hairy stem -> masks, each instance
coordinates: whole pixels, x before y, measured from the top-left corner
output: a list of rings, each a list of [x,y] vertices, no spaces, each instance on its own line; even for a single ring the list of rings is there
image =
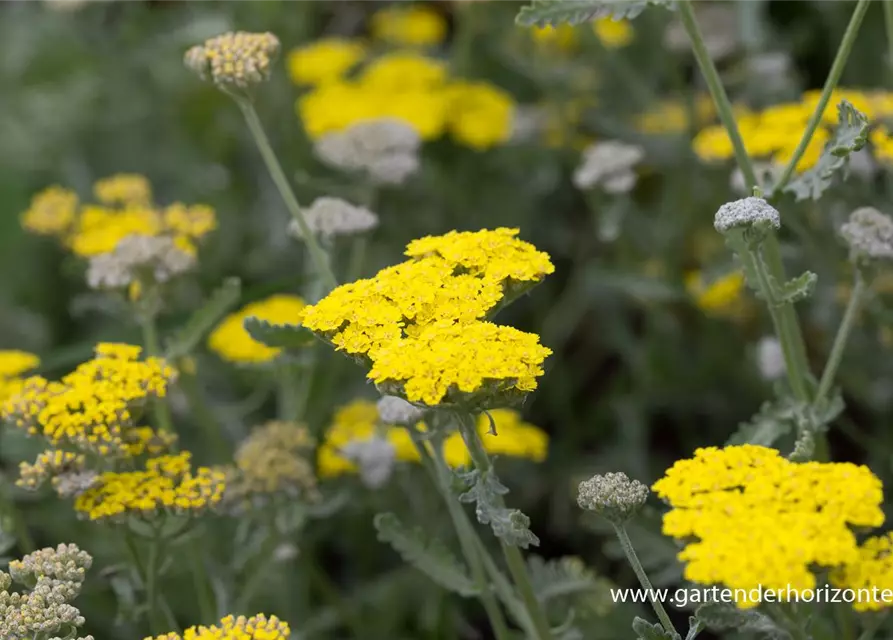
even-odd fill
[[[618,539],[629,563],[633,569],[643,589],[649,594],[653,593],[653,587],[637,555],[624,526],[612,523]],[[666,632],[674,634],[678,634],[674,626],[662,604],[657,599],[652,599],[651,604],[661,624]]]
[[[143,344],[147,354],[152,357],[160,357],[161,353],[159,340],[156,322],[154,314],[148,313],[144,313],[140,319],[140,325],[142,330]],[[158,429],[166,432],[173,433],[174,429],[169,406],[165,397],[155,398],[152,403],[153,411],[157,424]]]
[[[857,271],[853,289],[843,318],[836,334],[829,357],[824,369],[814,401],[817,406],[825,398],[829,392],[844,352],[850,334],[853,328],[866,288],[864,278]]]
[[[296,220],[303,239],[306,244],[317,273],[329,290],[334,289],[338,284],[330,265],[328,257],[315,236],[310,229],[302,210],[264,130],[253,104],[245,97],[235,97],[237,103],[242,111],[249,129],[261,154],[272,179],[292,217]]]

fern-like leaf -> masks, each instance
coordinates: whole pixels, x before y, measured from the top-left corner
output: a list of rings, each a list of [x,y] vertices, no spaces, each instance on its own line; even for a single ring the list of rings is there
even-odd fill
[[[404,560],[424,573],[438,585],[465,597],[475,596],[480,592],[468,576],[465,569],[443,543],[436,539],[427,539],[420,528],[406,529],[394,513],[380,513],[375,516],[374,523],[380,541],[388,543]]]
[[[650,4],[661,4],[672,8],[672,3],[668,0],[532,0],[531,4],[522,8],[516,18],[516,23],[523,26],[554,26],[564,23],[574,25],[602,18],[610,18],[614,20],[632,19],[638,16]]]

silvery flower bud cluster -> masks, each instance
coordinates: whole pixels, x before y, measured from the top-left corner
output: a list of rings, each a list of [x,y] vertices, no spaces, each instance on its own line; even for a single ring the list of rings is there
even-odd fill
[[[852,212],[847,223],[841,227],[840,233],[850,247],[851,259],[857,262],[874,261],[886,261],[893,260],[893,219],[877,210],[871,207],[861,207]]]
[[[272,64],[279,52],[280,46],[279,40],[271,33],[230,32],[208,40],[202,45],[194,46],[185,53],[184,60],[186,66],[194,71],[204,79],[209,79],[221,88],[234,87],[244,89],[268,79]]]
[[[615,524],[622,524],[638,512],[645,503],[649,495],[649,488],[638,481],[629,479],[625,473],[608,473],[603,475],[597,475],[579,484],[578,505],[583,509],[593,511]]]
[[[414,129],[397,119],[384,118],[356,123],[343,131],[326,134],[314,144],[314,152],[321,161],[335,168],[350,171],[364,172],[373,183],[399,185],[418,170],[420,164],[419,155],[422,140]]]
[[[90,259],[87,271],[87,282],[90,287],[96,289],[112,289],[125,287],[137,280],[143,274],[151,275],[155,282],[162,283],[192,268],[195,263],[195,257],[176,246],[175,241],[167,236],[130,235],[120,240],[112,252],[98,255]]]
[[[341,199],[332,197],[320,197],[313,202],[310,207],[303,209],[304,217],[311,232],[326,239],[339,235],[349,235],[362,233],[378,226],[378,217],[366,208],[353,205]],[[292,220],[289,227],[289,232],[297,238],[302,238],[301,230],[296,220]]]
[[[424,411],[402,398],[395,396],[384,396],[376,403],[380,421],[385,424],[400,425],[414,425],[422,420],[424,415]]]
[[[340,452],[344,457],[358,466],[360,478],[364,485],[372,489],[376,489],[384,485],[391,476],[395,465],[396,457],[396,451],[393,445],[386,439],[379,437],[373,437],[368,439],[351,441],[340,448]]]
[[[582,190],[590,189],[598,186],[608,193],[616,194],[629,192],[633,187],[637,179],[634,168],[644,157],[644,152],[640,147],[617,141],[606,141],[593,144],[583,151],[581,163],[574,172],[573,179],[575,186]]]

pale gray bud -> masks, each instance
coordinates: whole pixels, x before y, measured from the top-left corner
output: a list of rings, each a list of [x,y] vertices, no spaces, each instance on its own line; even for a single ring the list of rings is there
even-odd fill
[[[378,216],[366,208],[353,205],[341,199],[332,197],[319,197],[309,207],[303,210],[304,217],[312,233],[328,238],[338,235],[345,235],[358,234],[375,228],[378,224]],[[297,237],[301,238],[301,228],[294,219],[290,224],[289,231]]]
[[[778,229],[780,225],[780,216],[778,211],[762,198],[753,196],[726,203],[719,208],[715,215],[714,225],[716,230],[723,233],[736,228]]]
[[[384,396],[377,402],[377,409],[381,422],[385,424],[402,425],[414,425],[422,420],[425,412],[402,398],[395,396]]]
[[[314,152],[321,161],[340,170],[364,172],[373,182],[381,184],[401,184],[420,167],[419,152],[422,140],[414,129],[398,119],[382,118],[357,123],[342,131],[325,135],[314,144]]]
[[[578,504],[581,508],[595,512],[616,524],[622,524],[638,512],[645,503],[649,495],[649,488],[637,480],[632,480],[625,474],[620,472],[594,476],[579,484]]]
[[[841,227],[840,233],[850,247],[851,253],[851,259],[858,261],[873,260],[893,260],[893,219],[877,210],[871,207],[861,207],[852,212],[847,223]]]
[[[195,266],[195,257],[177,247],[173,239],[167,236],[130,235],[120,240],[112,252],[98,255],[90,259],[87,271],[87,282],[90,287],[96,289],[113,289],[126,287],[142,275],[150,276],[155,282],[163,283]]]
[[[365,440],[354,440],[341,447],[340,451],[343,456],[359,467],[359,474],[363,484],[372,489],[376,489],[384,485],[392,474],[395,465],[396,453],[394,446],[384,438],[375,437]]]
[[[765,336],[758,342],[756,351],[758,368],[763,378],[767,380],[774,380],[780,378],[785,372],[786,368],[780,342],[773,336]]]
[[[617,141],[606,141],[592,144],[583,151],[581,162],[575,171],[573,177],[574,184],[581,190],[586,190],[599,186],[609,193],[625,193],[632,189],[636,181],[636,175],[633,168],[644,158],[644,152],[640,147]]]

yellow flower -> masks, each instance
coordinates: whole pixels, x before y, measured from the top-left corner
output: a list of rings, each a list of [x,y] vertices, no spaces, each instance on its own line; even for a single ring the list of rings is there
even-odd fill
[[[684,578],[696,583],[710,585],[722,584],[732,589],[776,589],[785,595],[788,586],[798,591],[814,589],[817,582],[811,568],[850,565],[859,559],[859,551],[851,527],[876,527],[884,521],[884,515],[880,507],[883,497],[881,481],[865,467],[848,463],[790,462],[773,449],[751,445],[710,448],[697,449],[693,458],[676,462],[652,488],[673,509],[663,517],[663,534],[689,542],[677,557],[686,564]],[[756,606],[756,602],[739,600],[736,605],[743,609]]]
[[[129,430],[132,426],[133,410],[141,407],[150,398],[165,397],[168,385],[176,376],[176,372],[165,361],[152,357],[139,361],[140,347],[114,343],[99,343],[93,359],[82,364],[57,382],[51,382],[40,376],[32,376],[23,381],[21,390],[2,405],[1,415],[32,435],[41,435],[53,445],[67,445],[104,456],[124,456],[133,441]]]
[[[175,455],[156,457],[148,460],[144,471],[106,472],[99,475],[96,485],[75,498],[74,509],[91,520],[101,520],[117,518],[129,514],[151,516],[161,511],[168,511],[179,514],[200,512],[218,504],[222,498],[224,487],[224,472],[201,466],[192,472],[190,452],[182,452]]]
[[[74,253],[83,257],[90,257],[113,251],[121,240],[130,235],[156,236],[162,229],[162,222],[158,214],[154,209],[139,205],[134,205],[119,211],[93,206],[83,208],[73,233],[68,240],[68,245]]]
[[[368,64],[359,77],[360,83],[366,88],[374,87],[380,90],[436,89],[444,86],[447,79],[447,68],[444,62],[409,51],[398,51],[383,55]]]
[[[547,456],[549,439],[547,434],[539,428],[522,420],[521,416],[517,411],[503,408],[488,411],[495,425],[496,435],[490,433],[491,425],[490,421],[484,413],[479,416],[477,423],[479,435],[485,448],[489,453],[514,457],[526,458],[536,462],[543,462]]]
[[[29,231],[42,235],[61,236],[66,235],[74,221],[78,204],[78,196],[70,190],[57,186],[51,186],[35,195],[32,200],[29,209],[22,214],[21,219],[22,226]]]
[[[697,306],[707,313],[721,315],[732,310],[741,298],[745,282],[743,272],[735,271],[720,277],[709,284],[705,283],[701,272],[695,271],[686,275],[686,288],[693,297]]]
[[[379,384],[398,384],[409,401],[435,405],[445,400],[452,401],[458,400],[457,394],[485,393],[489,395],[513,391],[524,393],[532,391],[537,387],[536,379],[543,374],[542,364],[551,351],[539,344],[539,336],[487,322],[473,322],[465,325],[437,323],[422,328],[416,336],[396,340],[383,346],[374,353],[372,367],[367,378]]]
[[[24,382],[20,375],[38,366],[40,362],[39,358],[34,354],[18,350],[0,350],[0,407],[9,398],[19,393],[23,386]]]
[[[659,134],[679,133],[687,131],[690,126],[688,109],[682,100],[668,100],[662,102],[655,108],[637,117],[636,124],[638,129],[644,133]],[[716,117],[715,108],[712,98],[708,95],[699,95],[695,97],[694,110],[694,117],[698,126],[706,125]],[[695,150],[697,154],[707,160],[715,158],[703,154],[696,146]],[[708,134],[719,138],[717,130],[707,128],[712,132]],[[724,144],[728,139],[723,140],[720,136],[719,143]],[[732,157],[723,153],[722,158]],[[739,106],[738,110],[740,115],[741,108]],[[709,148],[704,150],[709,153]],[[730,149],[728,154],[732,154]]]
[[[38,455],[33,464],[21,462],[19,466],[19,478],[15,484],[23,489],[34,490],[39,489],[46,481],[68,472],[82,470],[86,463],[86,457],[82,454],[57,450],[48,450]]]
[[[511,96],[497,87],[485,82],[456,82],[449,86],[449,125],[450,133],[456,141],[478,150],[483,150],[504,142],[511,137],[515,105]]]
[[[269,347],[252,339],[242,324],[246,318],[254,316],[273,324],[300,324],[305,306],[304,300],[297,296],[280,294],[245,306],[240,310],[226,317],[214,330],[208,338],[208,347],[225,360],[238,363],[257,363],[268,362],[282,353],[280,348]]]
[[[634,30],[628,20],[614,20],[608,17],[595,20],[592,27],[594,32],[605,47],[610,49],[619,48],[625,46],[633,40]]]
[[[217,228],[216,213],[212,207],[205,205],[185,205],[178,202],[166,207],[162,213],[164,226],[167,231],[175,234],[179,234],[178,239],[181,248],[185,248],[182,240],[198,239],[203,237]]]
[[[291,78],[296,85],[317,85],[339,80],[356,65],[366,57],[366,48],[359,42],[341,38],[326,38],[314,42],[306,46],[292,50],[287,59],[287,67]]]
[[[578,37],[576,29],[572,26],[566,23],[562,23],[556,27],[551,25],[539,26],[533,27],[530,31],[534,40],[538,45],[546,47],[553,47],[558,50],[566,52],[572,50],[578,43]]]
[[[159,636],[143,638],[146,640],[286,640],[290,637],[291,631],[287,623],[279,620],[276,616],[267,617],[262,613],[249,618],[229,616],[222,619],[218,625],[210,626],[194,626],[186,629],[182,635],[173,632]]]
[[[99,202],[105,205],[147,205],[151,203],[152,196],[149,182],[145,176],[138,174],[117,174],[97,181],[93,185],[94,194]]]
[[[831,572],[831,582],[838,588],[855,590],[858,597],[852,607],[859,612],[882,610],[891,606],[890,602],[884,602],[882,598],[870,597],[861,597],[860,590],[868,590],[862,593],[873,594],[893,589],[893,533],[889,532],[883,535],[868,538],[859,546],[857,558]]]
[[[416,5],[410,5],[405,7],[393,6],[382,9],[373,14],[371,21],[371,32],[375,39],[399,45],[423,47],[437,45],[443,42],[446,36],[447,25],[445,20],[441,14],[426,6]]]

